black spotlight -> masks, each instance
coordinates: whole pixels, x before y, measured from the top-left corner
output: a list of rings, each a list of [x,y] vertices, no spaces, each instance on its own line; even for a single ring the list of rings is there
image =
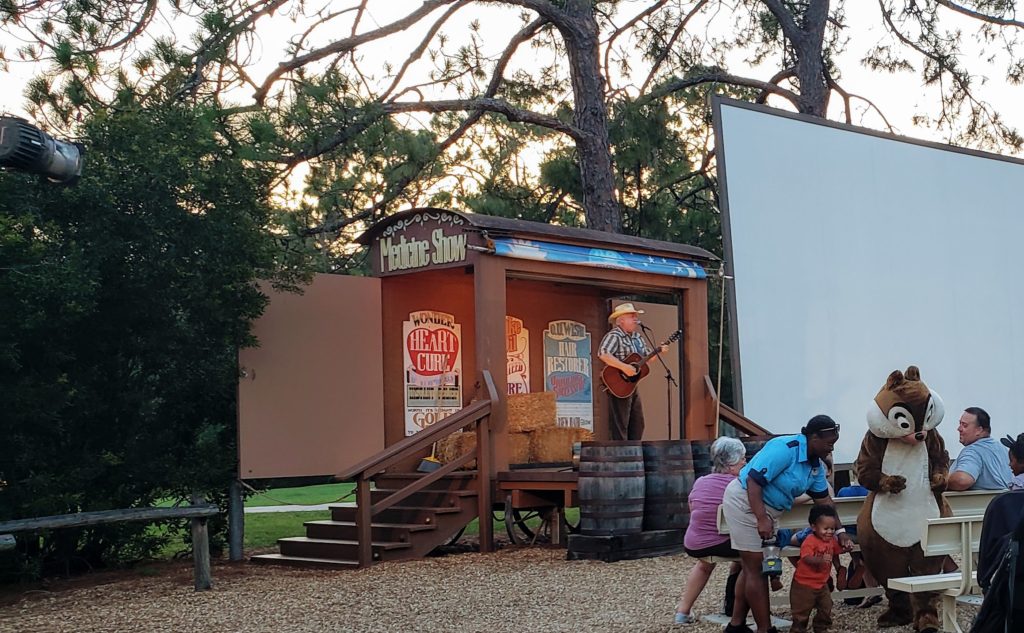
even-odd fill
[[[82,170],[82,149],[80,145],[55,139],[23,119],[9,116],[0,116],[0,167],[40,174],[55,182],[69,184],[73,183],[80,177]]]

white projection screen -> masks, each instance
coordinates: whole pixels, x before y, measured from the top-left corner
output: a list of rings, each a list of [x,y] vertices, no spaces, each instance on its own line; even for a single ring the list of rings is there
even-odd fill
[[[943,398],[946,413],[940,429],[952,457],[960,452],[956,425],[964,407],[981,406],[992,415],[993,437],[1024,432],[1024,250],[1019,243],[1024,235],[1024,161],[879,133],[721,98],[714,105],[727,267],[734,279],[733,360],[740,373],[743,413],[775,433],[795,433],[813,414],[828,413],[844,427],[835,454],[837,462],[854,462],[866,428],[865,412],[890,371],[918,365],[924,381]]]

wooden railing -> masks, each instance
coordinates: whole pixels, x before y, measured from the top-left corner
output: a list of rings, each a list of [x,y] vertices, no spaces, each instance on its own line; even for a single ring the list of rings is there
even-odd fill
[[[175,507],[145,507],[83,512],[0,522],[0,533],[14,533],[132,522],[150,522],[186,518],[191,519],[191,533],[193,545],[194,575],[195,591],[207,590],[212,587],[207,519],[220,513],[216,505],[208,504],[200,495],[193,495],[192,505]]]
[[[337,481],[355,481],[357,503],[356,524],[360,568],[372,564],[372,548],[371,529],[373,516],[420,491],[475,459],[477,463],[479,534],[481,552],[493,551],[493,526],[490,520],[492,487],[490,473],[491,452],[489,419],[493,403],[497,402],[498,396],[490,371],[484,370],[483,383],[488,399],[475,402],[412,436],[403,439],[370,458],[337,475]],[[414,458],[428,449],[436,442],[469,425],[474,425],[477,437],[476,448],[397,491],[375,504],[371,502],[370,483],[372,478],[394,464]]]
[[[712,412],[716,412],[708,424],[715,426],[716,436],[718,420],[722,420],[731,425],[740,431],[749,435],[769,435],[770,432],[729,406],[721,402],[709,376],[705,375],[704,379],[706,391],[705,395],[709,401],[709,407]]]

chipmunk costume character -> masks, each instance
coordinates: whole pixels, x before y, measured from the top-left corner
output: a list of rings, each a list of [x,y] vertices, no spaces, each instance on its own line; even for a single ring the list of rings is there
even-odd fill
[[[889,578],[940,573],[943,557],[924,557],[920,542],[927,519],[951,515],[942,495],[948,479],[949,457],[940,434],[934,430],[944,417],[942,400],[922,382],[918,368],[910,365],[906,373],[894,370],[874,399],[867,416],[869,430],[865,436],[855,466],[859,483],[870,491],[858,518],[857,536],[866,564],[881,586],[886,588]],[[917,633],[935,633],[939,627],[937,592],[909,594],[885,589],[889,608],[879,616],[877,624],[880,628],[913,624]]]

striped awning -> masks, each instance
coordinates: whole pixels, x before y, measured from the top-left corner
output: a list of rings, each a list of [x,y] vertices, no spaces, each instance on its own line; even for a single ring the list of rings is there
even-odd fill
[[[534,260],[630,271],[689,278],[704,279],[706,274],[702,266],[693,261],[613,250],[531,240],[508,238],[493,238],[495,255]]]

